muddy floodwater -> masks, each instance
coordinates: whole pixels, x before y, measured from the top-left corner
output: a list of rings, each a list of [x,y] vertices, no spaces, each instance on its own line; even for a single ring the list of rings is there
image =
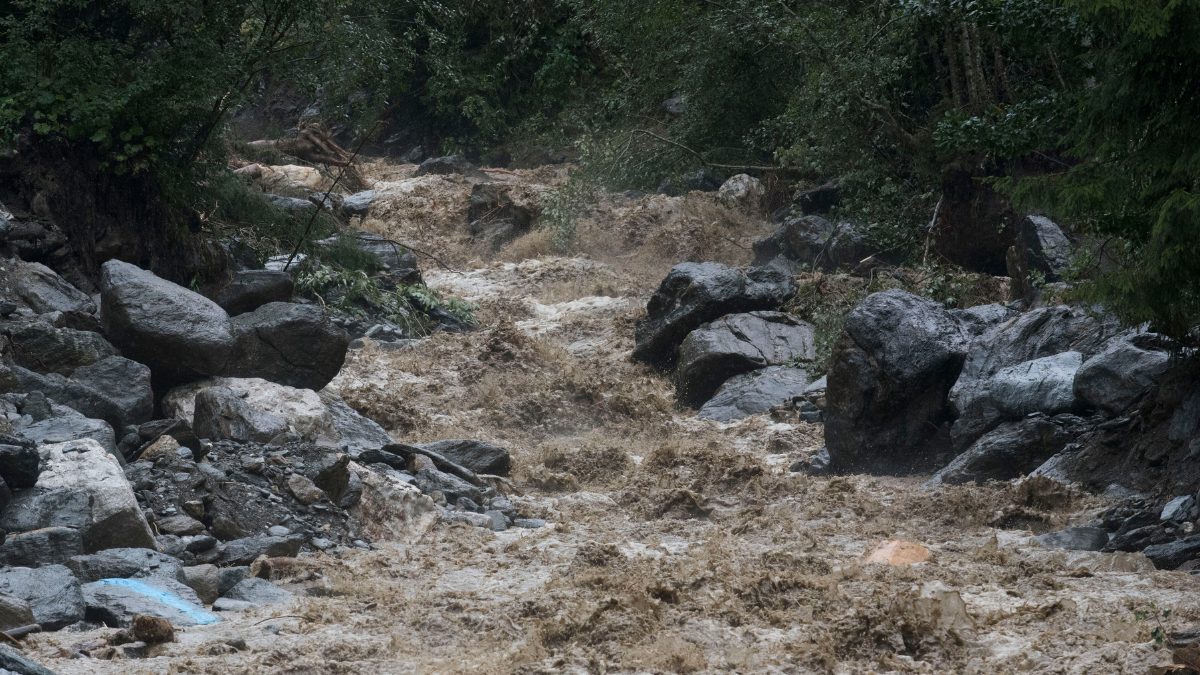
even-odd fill
[[[368,344],[352,351],[331,389],[405,442],[478,437],[510,448],[514,469],[507,491],[525,514],[548,521],[545,527],[494,532],[460,523],[441,523],[404,541],[374,541],[374,550],[305,555],[275,576],[298,597],[293,604],[228,616],[219,624],[178,630],[178,639],[139,661],[74,660],[70,655],[107,631],[35,635],[24,642],[32,654],[60,673],[611,673],[615,672],[940,673],[1150,673],[1171,660],[1161,636],[1200,621],[1200,579],[1183,572],[1157,572],[1142,554],[1073,552],[1042,548],[1033,537],[1093,518],[1108,502],[1045,479],[923,490],[924,477],[810,476],[788,470],[823,447],[823,429],[796,417],[761,415],[728,425],[702,420],[676,406],[670,379],[630,360],[634,324],[647,298],[673,264],[688,259],[748,264],[750,243],[771,226],[724,207],[708,194],[605,197],[578,221],[577,249],[566,255],[555,249],[553,232],[535,231],[495,252],[472,242],[463,223],[472,185],[463,176],[411,176],[415,166],[379,162],[366,166],[379,200],[362,226],[436,255],[420,261],[429,286],[479,304],[480,330],[397,344]],[[493,172],[493,179],[514,184],[531,200],[563,182],[562,168]],[[904,543],[866,561],[883,543]]]

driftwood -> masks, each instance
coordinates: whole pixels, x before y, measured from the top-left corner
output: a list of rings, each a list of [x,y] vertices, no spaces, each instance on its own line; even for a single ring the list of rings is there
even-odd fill
[[[353,165],[355,155],[341,147],[332,137],[328,130],[318,122],[306,122],[302,123],[296,136],[280,139],[251,141],[248,146],[260,148],[271,148],[283,153],[314,164],[343,167],[344,175],[342,182],[353,189],[361,189],[367,184]]]

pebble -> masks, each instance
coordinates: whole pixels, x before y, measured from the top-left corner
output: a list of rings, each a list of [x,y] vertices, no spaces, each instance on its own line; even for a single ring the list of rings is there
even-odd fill
[[[291,534],[291,530],[289,528],[279,525],[275,525],[268,528],[268,535],[280,537],[285,537]]]
[[[496,510],[489,510],[484,513],[484,516],[490,520],[490,528],[494,531],[505,531],[508,527],[508,519],[504,514]]]

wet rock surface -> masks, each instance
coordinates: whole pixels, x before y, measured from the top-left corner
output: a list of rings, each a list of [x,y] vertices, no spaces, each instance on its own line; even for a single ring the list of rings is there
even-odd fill
[[[684,263],[674,267],[648,302],[646,308],[647,316],[637,322],[633,358],[661,368],[671,367],[677,359],[676,350],[690,332],[705,323],[733,313],[776,309],[794,292],[791,280],[777,271],[755,268],[741,270],[714,263]]]

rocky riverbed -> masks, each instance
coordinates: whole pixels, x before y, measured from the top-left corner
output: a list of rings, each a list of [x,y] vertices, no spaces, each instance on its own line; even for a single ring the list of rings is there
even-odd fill
[[[58,630],[23,637],[19,649],[55,672],[1170,672],[1200,620],[1187,551],[1156,568],[1145,547],[1186,543],[1199,513],[1178,484],[1164,491],[1095,471],[1084,487],[1078,470],[1027,476],[1079,435],[999,476],[982,460],[948,480],[945,465],[1006,425],[1037,425],[1038,442],[1064,434],[1107,436],[1135,403],[1148,405],[1143,428],[1154,428],[1151,399],[1079,387],[1078,372],[1114,345],[1087,313],[1056,319],[1062,339],[1033,339],[1027,326],[990,362],[971,342],[999,323],[1059,310],[1006,306],[1003,285],[978,278],[980,305],[994,309],[950,311],[896,288],[861,304],[823,362],[821,327],[801,317],[795,296],[808,288],[883,290],[882,277],[908,288],[903,272],[790,268],[778,228],[754,208],[754,190],[607,196],[576,222],[577,253],[556,253],[552,236],[519,213],[566,179],[558,167],[529,171],[424,172],[413,165],[371,162],[369,203],[350,222],[362,231],[425,251],[422,278],[443,295],[478,305],[475,329],[375,339],[342,333],[317,304],[271,302],[241,314],[205,302],[115,263],[97,300],[32,263],[5,262],[12,306],[4,327],[13,348],[2,443],[10,499],[0,609]],[[159,642],[99,608],[121,603],[96,597],[149,582],[188,601],[172,641]],[[170,300],[171,314],[207,317],[176,333],[132,313]],[[870,257],[846,231],[817,229],[826,246],[854,264]],[[1059,387],[1022,388],[1020,374],[1004,370],[1034,360]],[[977,380],[1004,374],[1020,393],[996,402],[980,395]],[[847,406],[849,383],[890,399]],[[80,586],[80,599],[33,591],[37,583]],[[71,461],[96,488],[81,507]],[[508,215],[489,222],[479,204],[503,203]],[[15,484],[33,451],[41,468]],[[953,434],[971,419],[985,420],[969,433]]]

